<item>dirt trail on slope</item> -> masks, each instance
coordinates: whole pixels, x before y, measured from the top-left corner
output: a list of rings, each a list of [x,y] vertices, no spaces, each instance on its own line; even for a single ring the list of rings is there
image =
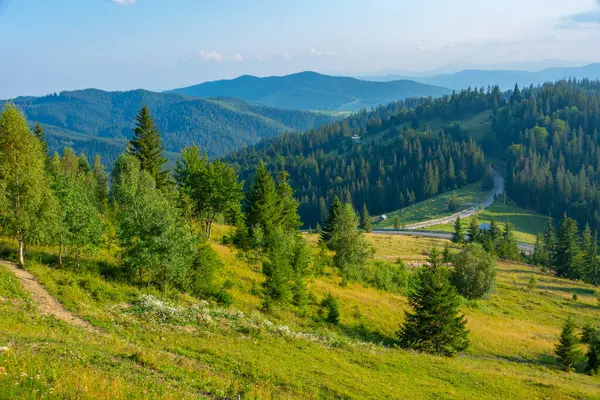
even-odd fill
[[[90,331],[97,330],[87,322],[68,311],[64,306],[48,293],[48,291],[40,284],[32,274],[25,270],[19,268],[13,263],[6,261],[0,260],[0,265],[3,266],[13,273],[20,281],[23,287],[31,296],[41,313],[46,315],[50,315],[71,325]]]

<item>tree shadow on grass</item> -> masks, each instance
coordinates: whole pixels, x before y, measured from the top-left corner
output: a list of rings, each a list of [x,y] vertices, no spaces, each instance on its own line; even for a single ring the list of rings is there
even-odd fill
[[[387,347],[389,347],[398,343],[396,338],[390,337],[376,330],[372,330],[367,327],[363,324],[355,325],[346,325],[340,324],[338,327],[345,335],[355,340],[357,340],[377,344],[381,344]]]
[[[535,289],[550,291],[558,291],[571,294],[586,295],[592,296],[597,292],[593,289],[590,289],[578,287],[567,287],[556,285],[549,285],[537,285]]]

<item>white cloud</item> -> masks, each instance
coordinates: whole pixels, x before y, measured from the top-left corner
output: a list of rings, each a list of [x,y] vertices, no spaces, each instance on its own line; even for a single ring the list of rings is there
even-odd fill
[[[210,60],[215,61],[220,63],[224,61],[222,54],[213,50],[214,51],[208,51],[200,50],[199,54],[202,60]]]
[[[236,62],[240,62],[244,61],[244,60],[243,56],[239,53],[236,53],[234,56],[230,57],[230,61]]]
[[[338,53],[325,51],[320,51],[314,48],[311,48],[310,51],[311,54],[317,56],[331,56],[336,54]]]
[[[118,5],[132,5],[136,3],[136,0],[112,0],[112,3]]]

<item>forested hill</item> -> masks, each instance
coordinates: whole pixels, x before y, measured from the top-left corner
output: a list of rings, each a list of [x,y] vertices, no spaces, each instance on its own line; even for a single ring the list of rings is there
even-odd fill
[[[314,72],[304,72],[285,76],[260,78],[252,76],[244,76],[231,80],[221,80],[173,90],[171,92],[190,96],[205,97],[223,96],[239,98],[252,103],[285,108],[311,110],[336,110],[355,111],[365,108],[369,108],[390,102],[412,97],[440,96],[452,92],[447,89],[407,80],[401,80],[390,82],[370,82],[347,77],[337,77],[319,74]]]
[[[163,135],[163,143],[173,159],[185,145],[196,144],[213,156],[218,156],[247,145],[255,144],[262,139],[276,136],[286,131],[301,131],[332,121],[332,116],[311,112],[279,109],[249,104],[235,99],[212,99],[188,98],[181,95],[137,90],[125,92],[108,92],[92,89],[77,91],[69,91],[42,97],[18,97],[13,102],[24,112],[31,123],[38,122],[44,127],[51,150],[58,150],[65,146],[73,147],[77,152],[84,152],[91,159],[96,152],[102,155],[107,165],[112,165],[115,157],[125,148],[127,140],[131,137],[135,116],[143,104],[147,106]]]
[[[228,161],[237,164],[243,178],[249,181],[257,164],[262,160],[275,172],[283,164],[288,172],[300,203],[299,209],[303,222],[314,227],[321,219],[335,195],[351,203],[358,209],[366,202],[372,214],[379,214],[400,208],[481,179],[486,171],[483,150],[454,121],[484,114],[488,110],[497,109],[504,99],[497,87],[489,92],[468,90],[438,99],[410,99],[382,106],[371,112],[362,111],[340,121],[311,130],[304,134],[288,134],[240,151],[228,157]],[[435,127],[425,121],[435,122]]]
[[[336,195],[351,202],[358,210],[365,202],[372,214],[385,213],[480,179],[485,175],[484,152],[504,167],[508,195],[521,206],[559,219],[564,212],[579,222],[581,229],[588,222],[592,229],[600,229],[600,81],[569,80],[503,92],[496,86],[488,89],[470,90],[436,99],[413,99],[393,103],[370,112],[362,112],[345,119],[310,131],[306,135],[291,134],[261,143],[232,155],[228,159],[236,164],[247,180],[260,159],[266,161],[273,171],[284,165],[297,192],[303,221],[312,226],[320,220],[325,208]]]

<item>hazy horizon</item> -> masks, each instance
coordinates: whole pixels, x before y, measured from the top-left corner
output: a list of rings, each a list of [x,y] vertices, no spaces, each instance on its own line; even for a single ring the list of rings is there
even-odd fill
[[[308,70],[326,74],[349,76],[443,74],[466,69],[513,69],[536,70],[557,66],[577,66],[600,61],[597,46],[600,36],[600,0],[574,0],[568,3],[556,0],[519,2],[508,0],[500,4],[482,4],[474,0],[462,0],[451,4],[438,0],[429,0],[415,4],[403,4],[390,0],[379,0],[366,4],[357,0],[348,1],[334,0],[326,4],[313,0],[297,4],[281,4],[272,0],[259,0],[250,4],[231,1],[214,2],[185,0],[169,3],[159,0],[57,0],[50,2],[35,0],[0,0],[0,98],[10,98],[22,95],[40,95],[74,89],[130,90],[138,88],[159,91],[221,79],[231,79],[242,75],[279,76]]]

